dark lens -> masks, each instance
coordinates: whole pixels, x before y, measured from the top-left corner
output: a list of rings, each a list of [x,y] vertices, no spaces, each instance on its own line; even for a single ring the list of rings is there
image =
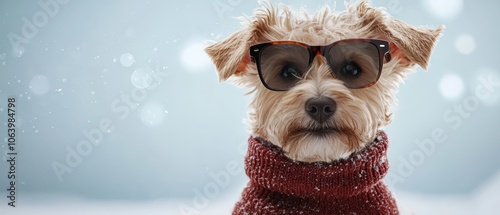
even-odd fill
[[[309,52],[307,48],[296,44],[275,44],[266,47],[261,51],[260,58],[260,73],[262,81],[267,85],[267,87],[273,90],[288,90],[294,86],[299,81],[303,78],[308,69],[309,63]]]
[[[377,47],[372,43],[361,41],[355,41],[349,42],[340,42],[332,46],[328,52],[327,58],[332,70],[334,77],[344,82],[345,86],[349,88],[360,88],[368,86],[374,83],[378,79],[380,70],[379,59],[379,53]]]

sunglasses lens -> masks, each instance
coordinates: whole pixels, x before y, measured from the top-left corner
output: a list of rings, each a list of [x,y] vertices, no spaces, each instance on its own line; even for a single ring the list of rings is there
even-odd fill
[[[288,90],[294,86],[299,81],[303,78],[307,71],[309,66],[309,59],[310,55],[308,49],[297,44],[277,44],[269,46],[262,49],[260,55],[260,73],[261,79],[268,88],[272,90],[277,90],[281,91]]]
[[[344,82],[345,86],[349,88],[361,88],[369,86],[376,82],[379,76],[380,71],[379,54],[378,48],[373,44],[369,42],[357,41],[353,42],[341,42],[332,46],[326,56],[335,77],[336,78]]]

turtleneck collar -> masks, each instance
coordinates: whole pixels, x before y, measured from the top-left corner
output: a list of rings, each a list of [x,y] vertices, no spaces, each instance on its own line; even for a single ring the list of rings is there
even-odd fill
[[[257,138],[250,137],[247,156],[245,158],[245,170],[250,179],[249,184],[245,190],[242,199],[237,205],[233,214],[242,214],[238,212],[257,212],[257,214],[266,214],[267,209],[285,207],[282,211],[286,211],[286,201],[296,202],[294,208],[302,203],[313,211],[322,213],[326,211],[330,214],[337,214],[330,211],[358,212],[364,214],[357,209],[368,208],[378,205],[385,204],[381,209],[387,208],[384,214],[397,214],[396,203],[383,183],[382,178],[386,175],[389,166],[386,155],[388,146],[388,138],[384,132],[380,131],[374,141],[361,150],[353,154],[349,158],[327,163],[323,162],[310,163],[294,161],[285,156],[283,151],[279,147]],[[355,206],[348,206],[349,202],[357,202]],[[359,202],[364,202],[365,206],[360,206]],[[369,193],[378,196],[372,198]],[[249,204],[255,209],[249,210]],[[245,205],[245,201],[251,201]],[[259,205],[267,207],[260,208]],[[299,210],[307,212],[309,210]]]

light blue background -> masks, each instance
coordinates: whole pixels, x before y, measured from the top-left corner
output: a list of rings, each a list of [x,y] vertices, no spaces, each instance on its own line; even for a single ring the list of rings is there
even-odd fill
[[[224,170],[228,162],[235,161],[242,165],[244,151],[239,148],[249,138],[242,121],[250,98],[244,95],[248,90],[235,87],[227,83],[218,83],[215,69],[201,50],[209,40],[218,41],[241,28],[237,16],[250,15],[259,4],[254,1],[96,1],[73,1],[60,5],[58,10],[21,49],[14,49],[8,38],[9,32],[22,36],[23,17],[30,20],[44,9],[38,4],[49,0],[34,1],[0,1],[0,127],[2,151],[6,150],[4,140],[7,96],[17,97],[18,143],[17,181],[20,192],[43,194],[70,194],[92,199],[145,200],[161,198],[192,198],[194,189],[200,189],[213,180],[209,174]],[[455,0],[433,12],[427,1],[402,0],[398,1],[378,0],[373,5],[386,7],[393,16],[411,24],[436,27],[444,23],[447,27],[433,54],[428,73],[419,68],[400,88],[399,101],[393,122],[387,129],[391,142],[390,152],[391,173],[400,174],[398,167],[420,149],[415,141],[431,138],[433,129],[443,129],[447,138],[408,175],[404,181],[393,185],[400,190],[430,194],[469,194],[499,170],[500,134],[500,87],[496,87],[490,98],[480,102],[456,128],[442,117],[456,105],[471,101],[480,76],[500,78],[498,54],[500,31],[497,26],[499,1],[464,1],[461,9],[453,10]],[[98,128],[102,119],[111,119],[114,129],[109,133],[104,133],[102,141],[69,173],[63,175],[63,181],[59,180],[51,165],[55,162],[63,164],[68,153],[67,146],[74,148],[86,137],[83,132]],[[147,93],[141,101],[135,100],[136,108],[125,114],[121,98],[139,92],[135,87],[157,83],[150,75],[140,76],[154,70],[162,79],[155,89],[141,91]],[[304,7],[311,13],[333,1],[317,1],[307,4],[302,1],[280,1],[296,9]],[[247,179],[241,170],[221,192],[227,192]],[[6,190],[7,163],[0,161],[1,191]],[[344,10],[343,2],[336,2],[337,10]],[[217,11],[216,5],[227,7],[225,12]],[[133,56],[133,60],[126,58],[126,52]],[[467,38],[473,38],[473,44],[467,42]]]

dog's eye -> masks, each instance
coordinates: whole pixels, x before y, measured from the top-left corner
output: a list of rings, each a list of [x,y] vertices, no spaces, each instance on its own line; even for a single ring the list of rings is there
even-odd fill
[[[350,61],[352,62],[348,62],[342,67],[341,71],[341,75],[345,78],[349,78],[353,79],[357,78],[361,75],[362,71],[360,67],[354,62]]]
[[[301,79],[301,75],[303,75],[292,65],[288,64],[284,66],[281,71],[281,77],[285,80],[290,80]]]

